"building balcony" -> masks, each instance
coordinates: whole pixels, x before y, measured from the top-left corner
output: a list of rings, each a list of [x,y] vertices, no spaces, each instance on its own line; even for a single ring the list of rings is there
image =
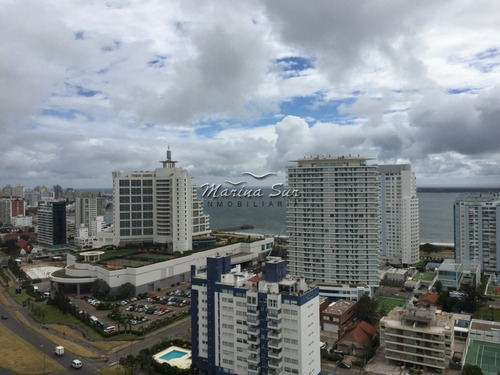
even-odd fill
[[[270,350],[268,353],[268,357],[271,359],[281,360],[283,357],[283,352],[280,350]]]
[[[249,343],[255,343],[255,345],[258,341],[258,339],[257,335],[254,335],[252,334],[248,336],[247,341]]]
[[[247,362],[250,364],[259,365],[260,361],[260,357],[257,355],[252,354],[247,357]]]
[[[268,328],[273,329],[273,328],[276,329],[281,327],[281,320],[270,320],[267,322]]]
[[[268,347],[271,349],[282,349],[283,345],[282,341],[281,340],[277,340],[273,339],[268,342]]]
[[[248,353],[258,356],[260,352],[260,347],[258,345],[250,344],[248,348]]]
[[[283,365],[281,360],[271,359],[270,359],[268,363],[269,370],[270,369],[278,371],[281,371]]]
[[[282,330],[280,329],[271,329],[268,333],[268,338],[270,339],[274,339],[281,340],[282,338]]]

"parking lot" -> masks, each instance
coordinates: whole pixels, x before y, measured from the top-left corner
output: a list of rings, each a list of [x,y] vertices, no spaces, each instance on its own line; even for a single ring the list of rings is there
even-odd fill
[[[126,317],[125,321],[121,323],[112,319],[108,316],[112,310],[101,310],[97,307],[104,302],[95,299],[89,295],[81,295],[79,298],[75,296],[69,296],[71,301],[83,312],[87,312],[96,325],[104,329],[107,327],[118,327],[107,331],[111,333],[119,330],[119,324],[121,324],[122,330],[131,328],[135,331],[148,326],[153,322],[175,317],[190,310],[191,298],[190,286],[188,282],[173,287],[159,291],[140,294],[132,298],[113,302],[120,315]]]

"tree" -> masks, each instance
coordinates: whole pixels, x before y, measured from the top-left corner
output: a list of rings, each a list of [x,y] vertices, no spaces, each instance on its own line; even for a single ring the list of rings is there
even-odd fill
[[[462,371],[462,375],[484,375],[484,374],[479,366],[466,363]]]
[[[434,283],[434,287],[437,293],[437,294],[441,294],[443,289],[442,288],[442,282],[439,280]]]
[[[463,294],[462,305],[462,309],[467,312],[473,313],[479,308],[483,300],[482,294],[481,294],[480,290],[476,287],[474,283],[466,283],[468,284],[463,284],[460,290]]]
[[[358,301],[356,305],[354,315],[360,320],[366,321],[371,324],[375,323],[378,319],[377,309],[379,305],[375,299],[369,297],[368,294],[363,294]]]
[[[105,281],[101,279],[96,279],[92,285],[91,290],[92,294],[97,298],[102,299],[107,299],[109,296],[111,288],[109,286]]]
[[[135,289],[134,285],[129,282],[122,284],[118,289],[117,294],[117,298],[119,299],[123,299],[128,298],[134,296],[135,290]]]

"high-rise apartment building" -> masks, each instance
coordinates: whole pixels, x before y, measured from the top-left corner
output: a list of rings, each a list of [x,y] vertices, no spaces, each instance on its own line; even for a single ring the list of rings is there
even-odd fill
[[[455,259],[459,261],[470,260],[474,260],[478,262],[483,272],[495,273],[500,277],[500,193],[468,193],[458,197],[454,204],[454,222],[455,244]]]
[[[243,271],[238,267],[231,270],[231,257],[208,257],[206,270],[197,270],[192,265],[192,361],[196,363],[201,374],[305,374],[316,375],[321,373],[320,346],[319,297],[318,288],[310,288],[304,279],[287,276],[285,261],[276,258],[266,262],[264,277]]]
[[[24,216],[25,214],[25,203],[23,198],[15,197],[10,197],[0,198],[0,223],[7,225],[11,225],[13,217]]]
[[[39,203],[38,214],[38,241],[40,244],[55,248],[63,246],[67,244],[66,225],[66,206],[65,201],[46,200]]]
[[[146,171],[125,173],[121,171],[113,172],[113,186],[114,200],[113,204],[114,232],[114,244],[117,246],[129,243],[152,243],[165,244],[170,251],[183,251],[191,249],[193,236],[210,234],[209,218],[200,208],[200,204],[192,185],[187,170],[177,167],[176,162],[171,159],[171,151],[167,150],[167,160],[161,162],[163,166],[152,171]]]
[[[382,259],[395,266],[407,267],[418,263],[419,259],[419,212],[418,199],[416,191],[416,178],[409,164],[402,164],[400,165],[379,165],[379,169],[381,174],[381,206],[382,242],[381,253]]]
[[[379,257],[381,249],[381,190],[379,166],[367,164],[368,157],[312,157],[296,160],[297,165],[287,168],[288,188],[297,190],[297,196],[289,199],[287,215],[289,274],[302,277],[322,283],[351,285],[364,284],[373,290],[379,286]]]
[[[105,199],[101,197],[97,197],[96,195],[92,193],[85,192],[80,194],[80,196],[76,198],[75,207],[75,230],[77,231],[81,228],[82,224],[89,229],[90,236],[98,234],[90,231],[92,223],[98,216],[103,216],[105,212]],[[75,233],[76,237],[79,234]]]

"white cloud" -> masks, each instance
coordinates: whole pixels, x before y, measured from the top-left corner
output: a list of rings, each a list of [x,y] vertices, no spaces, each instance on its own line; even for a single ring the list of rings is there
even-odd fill
[[[149,2],[137,1],[4,1],[0,5],[0,68],[1,158],[0,175],[5,184],[48,185],[60,184],[66,187],[110,187],[112,170],[143,170],[157,168],[169,143],[180,166],[187,167],[198,180],[215,181],[247,171],[258,173],[275,172],[282,181],[288,162],[306,155],[329,154],[357,154],[377,158],[377,163],[411,162],[420,184],[500,184],[498,161],[500,150],[499,138],[500,10],[495,1],[419,2],[396,2],[377,0],[362,3],[342,2],[265,1],[245,2],[219,1],[198,2],[190,1]]]

